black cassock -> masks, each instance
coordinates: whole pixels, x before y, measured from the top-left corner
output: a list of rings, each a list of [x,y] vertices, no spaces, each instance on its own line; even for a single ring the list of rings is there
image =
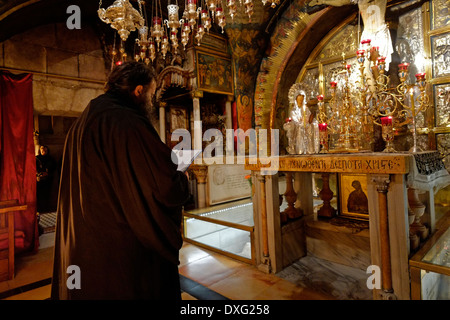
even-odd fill
[[[176,169],[177,165],[172,162],[171,151],[161,140],[151,124],[135,105],[110,93],[106,93],[91,101],[85,110],[69,131],[65,142],[59,194],[51,299],[180,299],[181,294],[178,274],[179,250],[182,246],[181,227],[182,206],[189,197],[187,177]],[[75,287],[79,282],[80,288]]]

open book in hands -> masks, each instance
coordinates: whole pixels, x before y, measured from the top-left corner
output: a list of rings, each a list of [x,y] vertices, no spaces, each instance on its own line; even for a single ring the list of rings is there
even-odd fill
[[[172,152],[172,161],[176,164],[178,165],[177,171],[185,172],[197,157],[201,154],[202,150],[183,150],[181,149],[177,150],[173,149]]]

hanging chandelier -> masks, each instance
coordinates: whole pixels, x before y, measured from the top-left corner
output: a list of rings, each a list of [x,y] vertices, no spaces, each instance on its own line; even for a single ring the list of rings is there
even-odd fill
[[[99,4],[99,8],[97,12],[100,19],[104,22],[111,25],[112,29],[116,29],[122,40],[122,41],[126,41],[130,33],[131,32],[144,25],[144,20],[142,16],[131,4],[128,0],[116,0],[111,6],[106,9],[101,8],[102,0],[100,0]],[[138,1],[139,5],[142,1]]]
[[[147,13],[144,0],[137,0],[139,10],[135,9],[129,0],[117,0],[106,9],[102,8],[102,0],[99,3],[98,15],[101,20],[117,30],[121,40],[121,55],[122,62],[127,56],[122,46],[132,31],[138,30],[138,36],[136,40],[137,49],[134,56],[134,60],[148,63],[153,62],[159,52],[165,58],[171,47],[175,54],[181,44],[185,50],[191,37],[199,47],[205,34],[209,32],[213,22],[221,28],[222,34],[227,23],[225,8],[233,21],[238,12],[245,12],[251,23],[251,18],[254,12],[253,7],[253,0],[185,0],[184,11],[180,20],[178,0],[168,0],[166,19],[163,20],[163,14],[160,0],[152,0],[150,25],[147,19]],[[262,0],[263,5],[270,2],[272,8],[276,7],[281,0]],[[113,59],[118,54],[113,48]]]

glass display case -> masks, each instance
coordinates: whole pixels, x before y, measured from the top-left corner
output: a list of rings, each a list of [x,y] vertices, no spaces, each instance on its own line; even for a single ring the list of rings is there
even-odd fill
[[[252,264],[254,263],[254,231],[253,208],[252,197],[211,206],[200,209],[187,210],[183,212],[183,236],[185,241],[240,260]],[[313,200],[314,209],[316,213],[323,202],[318,195],[321,184],[321,175],[313,176],[314,199]],[[279,176],[279,194],[284,195],[286,188],[285,175]],[[281,200],[280,209],[282,213],[288,206],[287,200]],[[331,182],[331,187],[336,195],[335,177]],[[332,200],[333,205],[336,206],[336,196],[334,196]]]
[[[253,220],[253,207],[251,198],[246,199],[225,204],[183,212],[183,229],[185,241],[222,253],[247,262],[251,262],[253,258],[252,250],[254,225]]]
[[[411,298],[414,300],[450,300],[450,261],[449,257],[450,237],[450,211],[441,219],[440,224],[435,233],[413,257],[410,261],[411,283]]]

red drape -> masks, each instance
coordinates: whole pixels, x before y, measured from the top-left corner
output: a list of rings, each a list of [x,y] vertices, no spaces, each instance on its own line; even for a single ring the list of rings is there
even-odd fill
[[[36,162],[33,138],[33,110],[32,87],[32,74],[15,75],[6,71],[0,71],[0,200],[18,199],[20,204],[29,206],[27,210],[15,212],[15,230],[22,235],[22,239],[16,239],[15,253],[37,250],[39,243],[39,237],[37,229],[36,204]]]

